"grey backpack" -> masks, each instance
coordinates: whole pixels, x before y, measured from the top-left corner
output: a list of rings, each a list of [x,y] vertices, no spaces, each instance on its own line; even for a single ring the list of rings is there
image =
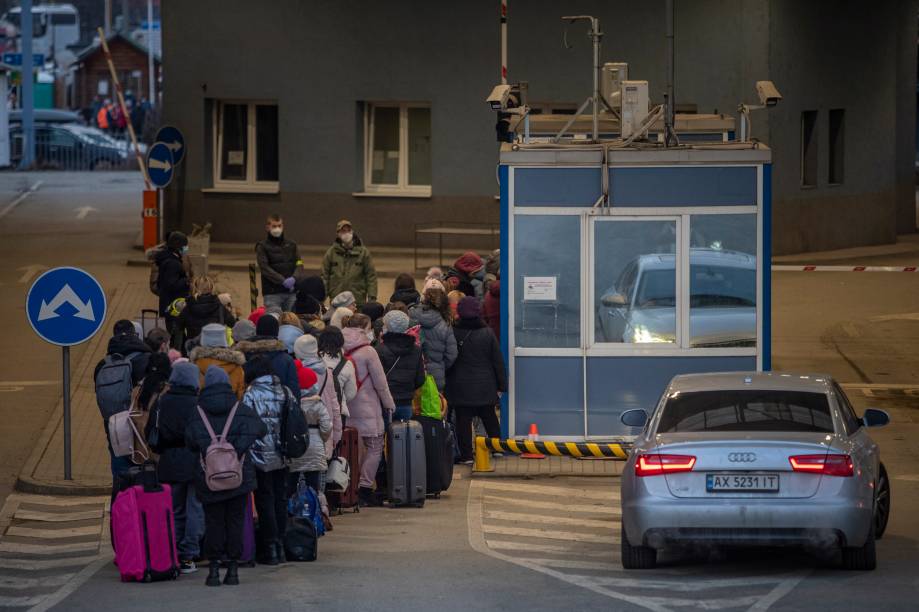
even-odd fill
[[[131,406],[133,385],[132,374],[132,359],[140,353],[134,352],[124,356],[117,354],[112,354],[105,357],[103,365],[95,379],[95,390],[97,403],[103,419],[107,421],[115,414],[128,410]]]
[[[199,406],[197,409],[211,439],[211,443],[207,448],[201,461],[201,465],[204,472],[206,484],[211,491],[223,491],[235,489],[242,484],[242,462],[233,445],[227,441],[227,436],[238,406],[238,402],[230,411],[223,429],[219,438],[215,433],[205,413]]]

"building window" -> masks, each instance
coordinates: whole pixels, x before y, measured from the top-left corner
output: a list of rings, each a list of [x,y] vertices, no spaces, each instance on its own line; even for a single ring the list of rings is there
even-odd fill
[[[842,184],[844,180],[845,133],[845,109],[833,109],[829,111],[829,157],[828,180],[829,184]]]
[[[801,117],[801,183],[802,187],[815,187],[817,183],[818,149],[817,148],[817,111],[803,111]]]
[[[216,102],[214,116],[214,188],[221,189],[250,191],[277,191],[279,174],[278,137],[278,106],[272,103],[250,102]]]
[[[431,110],[428,105],[412,103],[367,103],[365,107],[365,157],[364,188],[366,194],[417,196],[430,196],[432,175],[431,154]]]

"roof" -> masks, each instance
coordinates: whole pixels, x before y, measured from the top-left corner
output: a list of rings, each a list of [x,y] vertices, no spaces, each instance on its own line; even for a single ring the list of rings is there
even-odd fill
[[[126,43],[143,55],[147,55],[148,49],[144,46],[124,36],[120,33],[114,33],[107,38],[106,42],[110,45],[118,39]],[[77,64],[82,62],[87,58],[102,50],[101,43],[95,42],[79,52],[72,64]],[[154,58],[155,62],[159,63],[160,59],[154,53]]]
[[[691,392],[725,390],[778,390],[819,393],[823,394],[827,393],[833,381],[831,376],[817,373],[769,372],[728,372],[722,373],[688,374],[678,375],[671,381],[668,391]]]

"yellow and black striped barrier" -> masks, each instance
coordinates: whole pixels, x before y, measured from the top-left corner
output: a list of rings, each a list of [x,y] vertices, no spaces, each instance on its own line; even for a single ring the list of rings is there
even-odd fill
[[[248,268],[249,270],[250,298],[250,306],[252,311],[256,310],[258,306],[258,298],[259,292],[257,284],[257,268],[256,264],[249,264]]]
[[[611,442],[607,443],[591,442],[571,442],[537,441],[526,439],[511,439],[489,438],[478,436],[475,440],[475,460],[473,468],[473,472],[489,472],[494,471],[491,461],[491,452],[501,452],[519,454],[541,454],[559,456],[569,456],[579,458],[604,458],[624,461],[628,458],[631,445],[625,442]]]

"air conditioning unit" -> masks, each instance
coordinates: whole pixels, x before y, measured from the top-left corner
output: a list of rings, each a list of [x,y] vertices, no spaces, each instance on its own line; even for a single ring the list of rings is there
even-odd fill
[[[648,81],[632,81],[626,80],[621,82],[621,138],[628,138],[636,131],[649,114],[649,92]]]
[[[628,79],[628,64],[624,62],[608,62],[603,65],[601,73],[601,94],[604,100],[613,108],[618,110],[620,107],[621,82]]]

